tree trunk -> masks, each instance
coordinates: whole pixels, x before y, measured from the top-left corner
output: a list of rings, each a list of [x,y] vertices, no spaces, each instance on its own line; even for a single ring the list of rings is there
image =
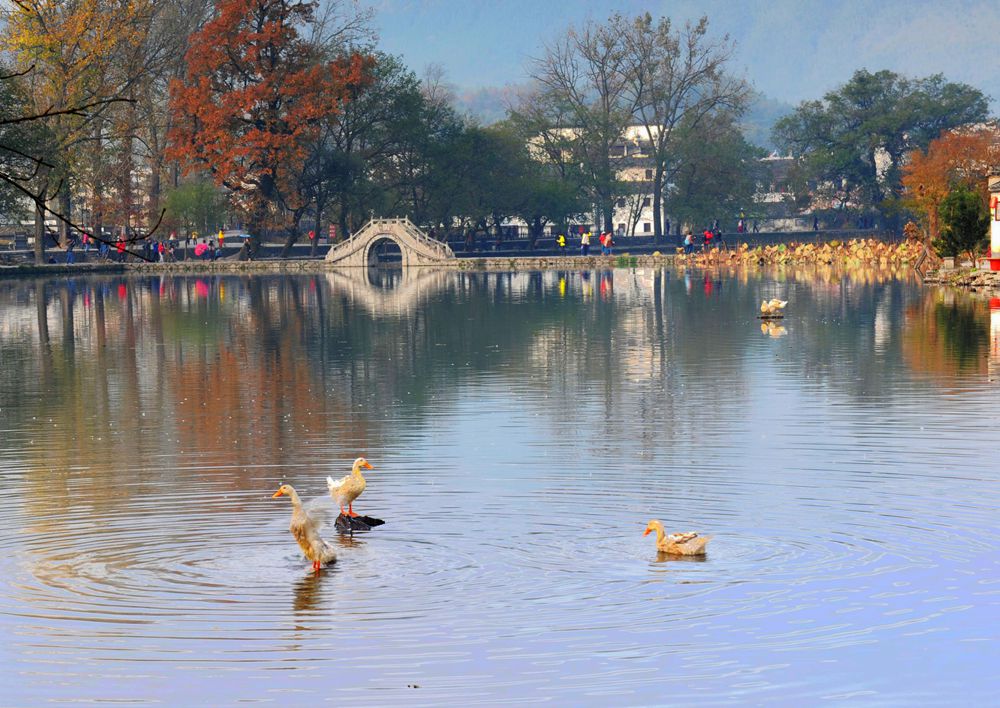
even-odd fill
[[[289,257],[292,248],[297,241],[299,234],[299,224],[300,218],[296,218],[292,226],[288,229],[285,241],[280,256],[283,260]]]
[[[161,165],[155,163],[152,167],[150,178],[148,200],[149,206],[146,229],[147,231],[152,228],[159,218],[160,212],[161,184]]]
[[[45,263],[45,247],[44,242],[46,234],[45,225],[45,216],[44,207],[45,193],[44,189],[35,204],[34,255],[36,264],[40,264]]]
[[[337,241],[341,241],[345,240],[350,236],[350,232],[347,217],[347,213],[345,209],[340,209],[339,226],[340,232],[337,236]]]
[[[661,171],[658,167],[654,175],[652,202],[653,207],[654,241],[659,243],[663,237],[662,220],[662,182],[663,176]]]
[[[317,207],[316,214],[314,236],[311,240],[310,249],[310,257],[315,257],[317,252],[317,247],[321,232],[321,228],[322,208]]]
[[[68,179],[64,179],[61,185],[59,196],[59,208],[62,218],[58,220],[59,236],[59,245],[65,248],[69,241],[69,225],[66,221],[71,218],[71,204],[70,189]]]

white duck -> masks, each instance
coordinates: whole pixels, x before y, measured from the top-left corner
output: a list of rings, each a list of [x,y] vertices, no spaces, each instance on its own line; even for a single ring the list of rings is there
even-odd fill
[[[318,571],[324,565],[336,562],[336,554],[334,548],[319,535],[320,522],[305,510],[297,493],[291,485],[284,484],[271,497],[290,496],[292,504],[292,516],[289,528],[303,552],[306,558],[313,562],[313,570]]]
[[[361,473],[361,469],[374,469],[364,457],[359,457],[354,462],[351,474],[336,480],[328,476],[327,483],[331,497],[336,501],[340,508],[340,513],[352,517],[358,516],[352,509],[353,502],[366,489],[366,482]],[[344,506],[348,508],[345,513]]]
[[[783,301],[775,298],[768,301],[762,301],[760,309],[761,315],[765,317],[773,317],[781,314],[787,304],[787,301]]]

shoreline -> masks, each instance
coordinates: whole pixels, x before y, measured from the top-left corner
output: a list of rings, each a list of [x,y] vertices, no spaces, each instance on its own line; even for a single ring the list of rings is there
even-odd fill
[[[996,292],[1000,295],[1000,271],[986,271],[970,268],[961,268],[959,269],[929,272],[923,279],[925,284],[957,288],[973,292]]]
[[[343,273],[360,272],[365,268],[329,265],[324,259],[292,259],[247,261],[228,260],[212,261],[183,261],[171,263],[91,263],[0,266],[0,279],[60,275],[110,275],[153,274],[176,275],[215,274],[311,274],[331,272]],[[740,263],[722,260],[715,263],[687,262],[673,253],[655,254],[637,254],[622,253],[611,255],[588,255],[458,258],[452,261],[410,267],[419,270],[444,270],[492,272],[501,271],[538,271],[672,266],[682,268],[748,267],[753,268],[770,266],[810,265],[809,261],[799,260],[783,263]],[[921,280],[924,285],[945,286],[976,292],[1000,292],[1000,272],[982,271],[969,268],[943,271],[930,271]]]
[[[218,261],[182,261],[170,263],[155,263],[133,262],[129,263],[31,264],[0,266],[0,277],[13,276],[158,273],[167,274],[190,274],[203,273],[218,274],[287,273],[362,272],[365,268],[329,264],[323,259],[270,259],[251,261],[222,260]],[[617,255],[504,257],[460,258],[433,264],[410,266],[421,270],[498,271],[521,270],[553,270],[625,267],[675,264],[675,254],[623,254]]]

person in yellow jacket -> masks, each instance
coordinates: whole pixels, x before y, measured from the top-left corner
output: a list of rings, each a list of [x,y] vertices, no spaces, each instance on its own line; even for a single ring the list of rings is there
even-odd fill
[[[566,243],[566,239],[563,234],[559,234],[556,240],[557,245],[561,253],[565,250]]]

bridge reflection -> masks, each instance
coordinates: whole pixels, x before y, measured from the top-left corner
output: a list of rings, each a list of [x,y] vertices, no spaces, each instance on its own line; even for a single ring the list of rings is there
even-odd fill
[[[363,269],[329,271],[325,276],[332,295],[340,297],[374,315],[400,315],[412,313],[454,282],[454,273],[449,270],[440,270],[421,268],[411,269],[375,267]]]

